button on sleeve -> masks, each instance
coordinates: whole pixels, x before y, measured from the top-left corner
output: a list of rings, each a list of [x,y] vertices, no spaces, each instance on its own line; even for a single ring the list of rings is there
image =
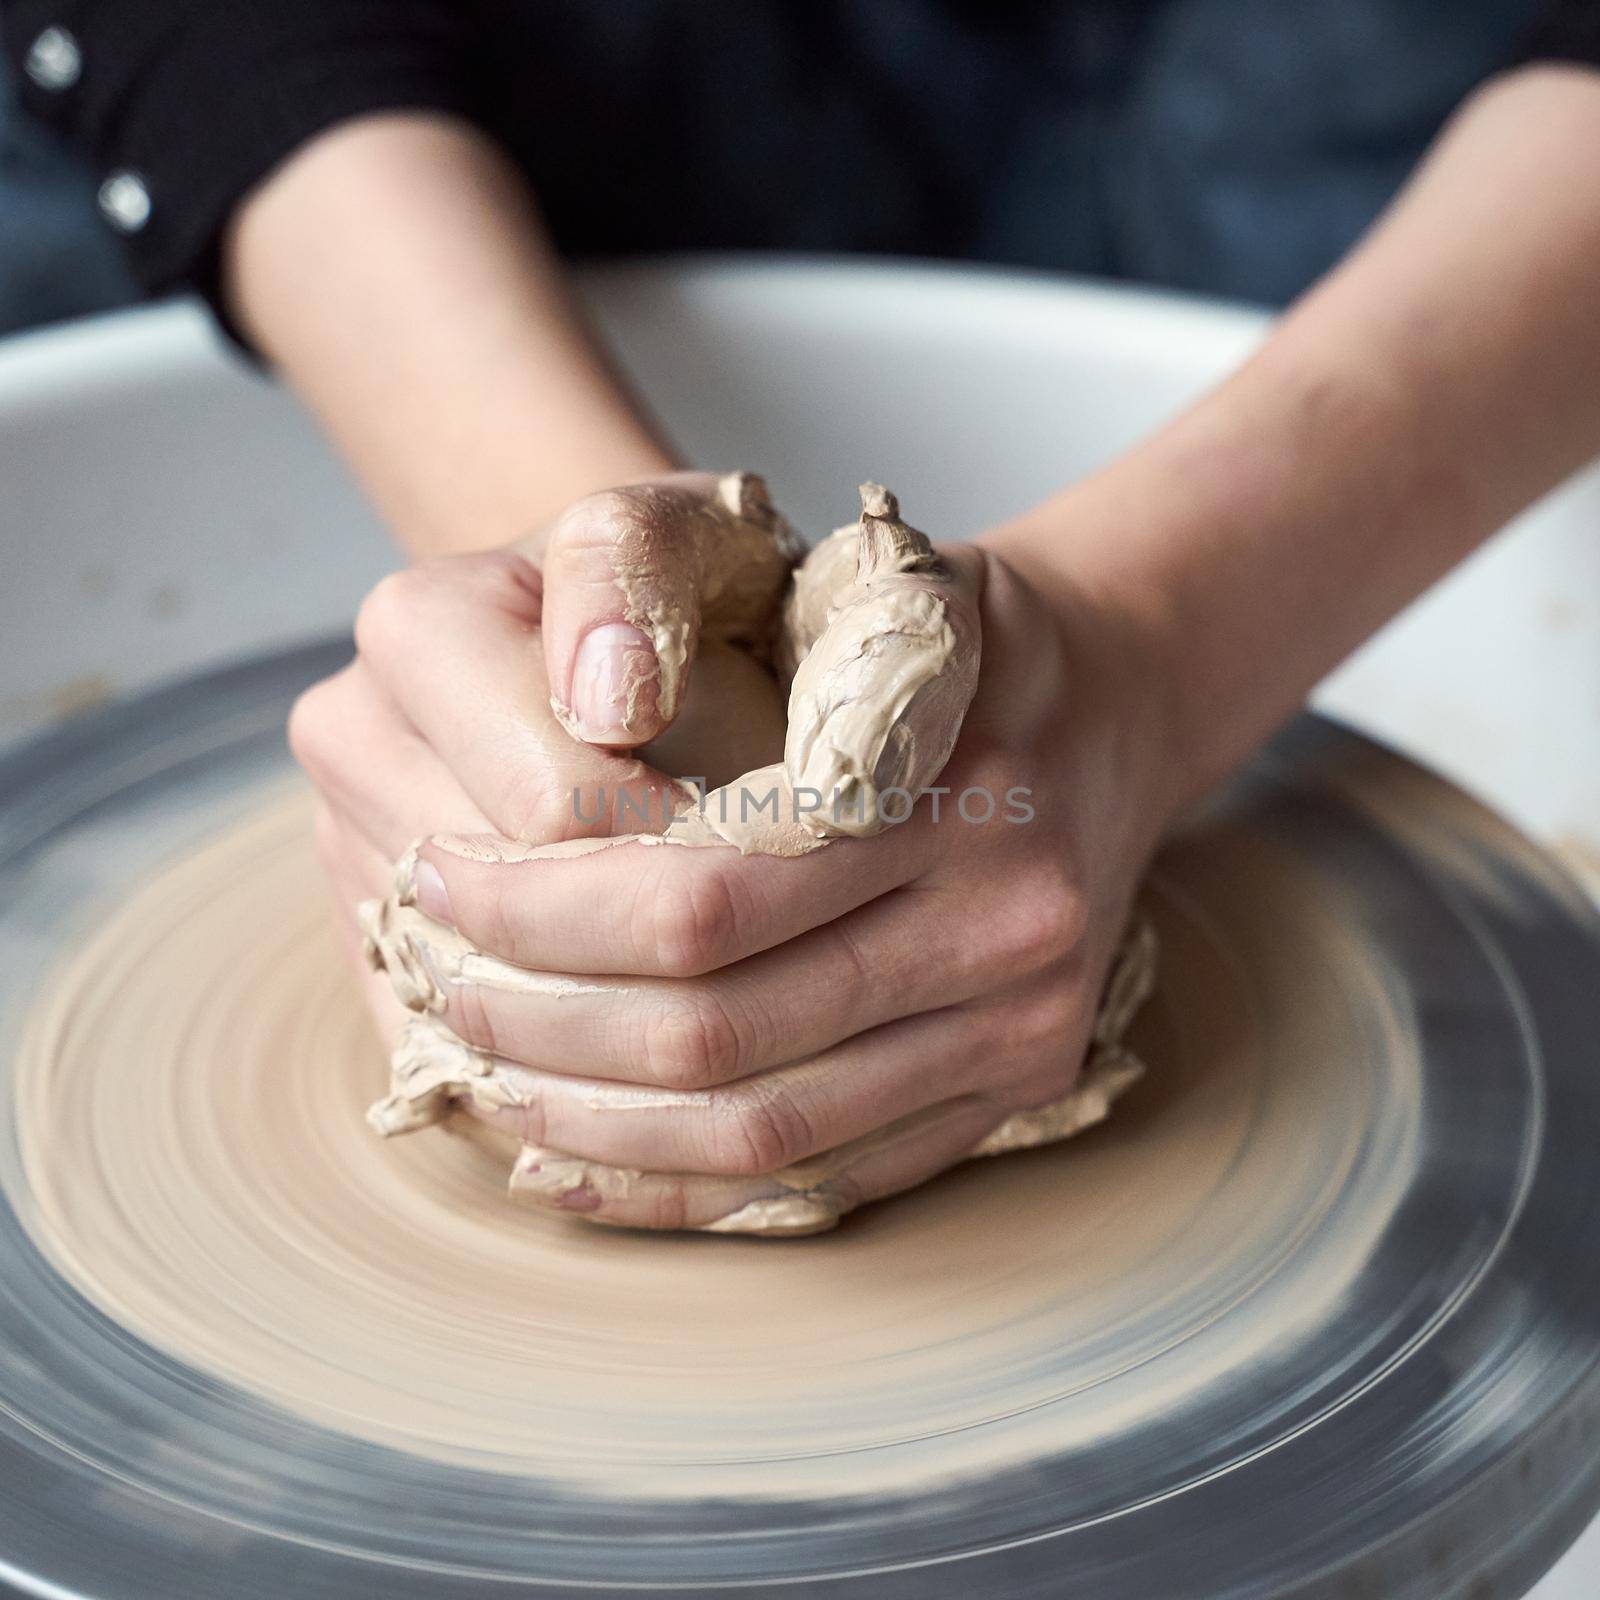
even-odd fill
[[[220,311],[218,249],[229,219],[242,198],[310,137],[352,117],[388,110],[437,110],[481,121],[482,48],[471,12],[447,0],[254,0],[236,5],[213,0],[0,0],[0,35],[20,68],[25,106],[83,149],[103,177],[97,197],[103,218],[123,238],[134,273],[149,292],[196,288]]]

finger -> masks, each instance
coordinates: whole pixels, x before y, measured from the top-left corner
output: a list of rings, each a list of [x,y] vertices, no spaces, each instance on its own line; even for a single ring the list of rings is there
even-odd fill
[[[934,854],[931,831],[908,824],[870,842],[846,840],[798,857],[744,855],[727,844],[699,846],[658,839],[626,839],[585,847],[524,847],[491,838],[433,838],[424,842],[401,898],[414,900],[432,917],[459,930],[472,945],[517,966],[548,972],[693,976],[708,973],[819,927],[917,878]]]
[[[985,1006],[958,1007],[877,1029],[815,1059],[705,1093],[642,1089],[528,1069],[475,1050],[429,1019],[410,1022],[394,1057],[393,1093],[370,1113],[380,1133],[404,1132],[440,1119],[456,1105],[526,1144],[513,1181],[543,1203],[642,1226],[706,1226],[714,1211],[729,1231],[814,1231],[857,1203],[922,1180],[947,1163],[928,1163],[920,1129],[954,1108],[970,1107],[976,1133],[954,1158],[999,1154],[1066,1138],[1105,1119],[1114,1100],[1143,1075],[1143,1066],[1122,1042],[1129,1022],[1151,990],[1156,952],[1149,926],[1137,919],[1123,937],[1093,1015],[1084,1009],[1081,964],[1047,972]],[[998,1081],[1007,1086],[1003,1097],[984,1090]]]
[[[822,796],[827,803],[811,814],[813,832],[864,836],[904,818],[916,796],[935,782],[950,757],[979,680],[981,560],[969,551],[936,552],[927,537],[901,520],[895,497],[876,484],[865,484],[858,529],[838,533],[812,553],[798,573],[785,621],[789,648],[797,660],[789,700],[785,768],[794,790]],[[853,544],[856,556],[854,573],[840,570]]]
[[[665,1090],[528,1068],[472,1049],[430,1022],[438,1036],[429,1042],[425,1096],[444,1088],[465,1110],[528,1143],[557,1148],[573,1156],[629,1168],[735,1177],[767,1174],[840,1146],[937,1101],[976,1090],[998,1035],[991,1015],[958,1007],[884,1025],[805,1061],[707,1090]],[[396,1090],[411,1099],[404,1070],[397,1075]]]
[[[616,1226],[789,1236],[826,1231],[857,1206],[920,1184],[969,1155],[1001,1115],[987,1102],[965,1099],[931,1107],[817,1161],[765,1177],[741,1178],[643,1172],[582,1160],[535,1146],[525,1146],[515,1163],[510,1184],[514,1197]]]
[[[755,642],[769,627],[793,564],[795,548],[760,479],[748,474],[682,473],[588,497],[565,512],[549,533],[544,553],[544,644],[556,716],[575,738],[607,747],[634,747],[659,735],[676,717],[701,632],[734,642]]]
[[[442,761],[400,713],[364,664],[358,661],[302,693],[291,711],[288,727],[291,750],[323,796],[383,856],[392,862],[422,833],[447,830],[461,833],[493,832],[490,822]],[[376,893],[386,892],[386,878]]]
[[[505,551],[431,562],[393,574],[373,591],[358,614],[356,634],[360,654],[397,708],[498,832],[514,839],[551,841],[629,831],[658,831],[683,796],[679,785],[637,760],[577,744],[558,724],[551,708],[540,630],[542,584],[538,573],[521,555]]]
[[[418,922],[418,944],[443,1004],[435,1015],[460,1038],[499,1057],[563,1073],[678,1089],[706,1089],[817,1054],[883,1024],[963,1002],[1035,973],[1060,955],[1028,918],[1002,913],[986,918],[983,900],[911,884],[765,952],[694,979],[540,974],[485,958],[457,933]],[[982,920],[993,932],[981,942],[969,937],[973,920]]]

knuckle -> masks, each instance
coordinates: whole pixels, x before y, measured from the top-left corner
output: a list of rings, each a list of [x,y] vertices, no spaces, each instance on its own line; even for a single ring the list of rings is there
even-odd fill
[[[300,694],[291,707],[287,724],[287,737],[290,750],[297,763],[319,784],[334,769],[344,745],[339,733],[339,720],[337,716],[338,679],[326,679],[314,685]]]
[[[1080,1008],[1068,983],[1064,981],[1045,985],[1041,992],[1026,999],[1013,1002],[1000,1012],[1000,1022],[1004,1035],[1003,1044],[1010,1051],[1027,1054],[1059,1054],[1062,1061],[1081,1021]]]
[[[646,1035],[644,1046],[648,1075],[660,1086],[681,1090],[709,1088],[738,1074],[744,1047],[739,1031],[727,1011],[712,995],[700,995],[678,1002],[653,1021]]]
[[[999,1102],[1007,1112],[1019,1110],[1035,1110],[1049,1106],[1071,1093],[1081,1077],[1082,1068],[1080,1062],[1059,1054],[1038,1059],[1031,1068],[1014,1081]]]
[[[647,900],[649,924],[641,954],[654,963],[655,970],[672,977],[699,977],[723,965],[736,946],[742,917],[738,899],[727,874],[711,864],[694,863],[696,869],[659,882]]]
[[[553,528],[550,542],[552,550],[560,553],[581,552],[612,546],[621,532],[632,527],[639,519],[641,509],[637,495],[626,489],[614,488],[594,492],[573,503],[559,516]]]
[[[549,1108],[543,1096],[524,1096],[524,1102],[519,1109],[522,1130],[519,1136],[526,1142],[538,1145],[543,1144],[548,1137],[550,1122]]]
[[[714,1109],[707,1131],[706,1163],[709,1170],[726,1176],[757,1176],[771,1173],[811,1153],[813,1136],[808,1117],[790,1094],[768,1089],[760,1092],[726,1096]]]
[[[544,555],[544,567],[550,583],[612,581],[617,557],[624,552],[658,551],[675,544],[684,534],[681,499],[660,485],[646,483],[598,491],[574,503],[552,524]]]
[[[1065,957],[1081,944],[1087,928],[1087,906],[1085,897],[1071,874],[1058,868],[1039,869],[1018,885],[1012,899],[1011,956],[1031,971]]]
[[[403,648],[413,626],[423,593],[437,569],[437,563],[425,563],[388,574],[375,585],[358,607],[355,625],[355,640],[358,653],[369,659],[381,659],[397,648]]]
[[[355,625],[357,654],[377,665],[402,662],[416,653],[421,635],[463,625],[462,616],[501,611],[525,623],[537,623],[541,615],[542,583],[537,570],[523,555],[511,549],[432,559],[388,574],[371,589],[358,608]]]
[[[453,985],[449,996],[453,1009],[452,1021],[459,1036],[469,1043],[496,1056],[503,1056],[492,1010],[486,1003],[485,992],[478,983],[462,982]]]
[[[854,1015],[863,997],[872,995],[877,983],[878,963],[874,962],[859,933],[847,920],[842,919],[829,925],[840,961],[832,991],[835,1003],[843,1015]]]
[[[492,872],[483,874],[474,882],[470,894],[463,895],[458,887],[452,894],[452,906],[464,934],[484,952],[515,964],[526,954],[526,916],[515,872]]]

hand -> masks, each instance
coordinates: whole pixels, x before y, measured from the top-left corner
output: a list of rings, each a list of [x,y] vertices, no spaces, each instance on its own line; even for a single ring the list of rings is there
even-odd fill
[[[583,549],[598,539],[627,544],[636,526],[629,518],[643,507],[656,537],[676,549],[710,517],[720,481],[710,474],[676,474],[578,502],[547,531],[499,551],[427,561],[383,579],[364,603],[357,619],[355,661],[301,696],[289,720],[290,745],[318,791],[316,835],[348,948],[362,966],[356,907],[387,892],[395,859],[423,834],[482,835],[534,844],[659,827],[686,796],[682,787],[628,752],[613,753],[571,739],[553,709],[543,622],[545,582],[537,563],[548,548],[576,583]],[[766,566],[746,580],[768,584],[773,602],[789,571],[763,528],[745,542],[768,552]],[[392,1039],[405,1016],[381,980],[368,984],[372,1005],[385,1038]],[[747,731],[753,759],[764,759],[777,707],[763,724],[753,717]],[[737,509],[718,508],[718,527],[743,532]]]
[[[516,1185],[551,1204],[619,1224],[811,1230],[863,1201],[913,1185],[972,1153],[1019,1112],[1059,1102],[1076,1081],[1139,874],[1165,819],[1163,696],[1153,693],[1151,656],[1112,614],[1058,592],[1049,605],[1005,562],[974,547],[942,552],[981,610],[986,659],[978,690],[945,777],[937,819],[929,797],[908,821],[871,840],[843,840],[794,859],[627,842],[576,857],[501,850],[490,841],[435,838],[422,845],[409,891],[428,916],[459,931],[428,953],[429,1005],[472,1061],[418,1057],[420,1068],[468,1092],[465,1106],[527,1142]],[[425,1025],[424,1056],[442,1037]]]

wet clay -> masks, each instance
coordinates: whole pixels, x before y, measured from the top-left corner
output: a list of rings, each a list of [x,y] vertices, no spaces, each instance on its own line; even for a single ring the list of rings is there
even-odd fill
[[[709,500],[670,485],[619,491],[631,504],[612,559],[627,621],[649,634],[657,649],[652,681],[666,717],[675,717],[691,695],[718,708],[712,720],[728,727],[756,709],[760,732],[770,721],[748,692],[720,704],[730,654],[760,668],[786,700],[781,754],[681,807],[665,834],[678,843],[730,843],[747,852],[793,855],[817,848],[833,837],[874,834],[896,819],[880,814],[880,791],[896,787],[914,794],[935,780],[953,748],[976,687],[981,647],[974,576],[952,570],[926,537],[901,518],[897,498],[876,483],[861,485],[861,516],[801,560],[794,536],[755,474],[731,472],[719,480]],[[676,776],[705,776],[703,751],[684,752],[672,731],[645,750],[662,769]],[[552,699],[554,714],[576,738],[581,733],[569,708]],[[780,803],[752,811],[738,800],[742,790]],[[699,617],[699,654],[690,662],[690,613]],[[630,706],[644,685],[636,682],[622,694]]]
[[[41,996],[20,1043],[13,1081],[22,1188],[11,1197],[31,1235],[68,1280],[139,1340],[325,1427],[433,1458],[557,1480],[577,1492],[684,1498],[921,1489],[1161,1414],[1190,1386],[1235,1370],[1335,1301],[1364,1262],[1410,1172],[1419,1086],[1409,1014],[1338,905],[1338,887],[1252,835],[1217,833],[1160,861],[1147,897],[1163,948],[1162,984],[1129,1038],[1153,1066],[1106,1125],[1065,1144],[962,1167],[936,1184],[861,1212],[835,1232],[777,1249],[753,1240],[598,1231],[570,1218],[506,1204],[504,1158],[467,1118],[397,1143],[372,1138],[363,1115],[386,1075],[359,993],[337,951],[309,838],[307,800],[296,791],[153,877],[91,935]]]

